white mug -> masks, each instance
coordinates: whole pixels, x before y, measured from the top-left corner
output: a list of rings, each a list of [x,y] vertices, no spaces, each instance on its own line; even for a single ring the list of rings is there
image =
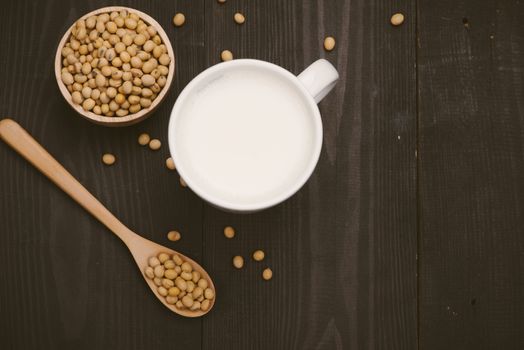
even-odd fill
[[[318,161],[322,145],[322,123],[317,103],[323,99],[335,85],[339,77],[335,68],[327,60],[319,59],[297,76],[281,67],[268,62],[251,59],[237,59],[218,64],[207,69],[195,77],[182,91],[176,101],[171,113],[168,132],[169,148],[178,172],[189,188],[203,199],[214,206],[227,211],[242,213],[253,212],[271,207],[284,201],[297,192],[310,177]],[[243,192],[251,192],[249,181],[245,182],[227,183],[228,189],[218,181],[211,189],[209,176],[211,172],[205,173],[206,161],[213,162],[214,158],[207,159],[191,154],[191,150],[199,147],[201,141],[208,140],[197,132],[188,132],[188,127],[198,116],[189,118],[186,111],[196,105],[205,105],[203,92],[224,76],[232,76],[236,71],[238,76],[246,76],[246,89],[252,89],[258,93],[257,79],[250,77],[250,72],[258,72],[260,84],[264,84],[265,78],[278,79],[285,88],[279,92],[279,102],[283,94],[286,102],[289,96],[290,102],[288,109],[294,106],[302,111],[299,116],[307,126],[307,147],[302,147],[306,153],[294,158],[305,159],[299,168],[287,169],[285,162],[279,164],[278,169],[268,169],[285,180],[280,184],[276,184],[264,194],[258,196],[249,194],[243,197]],[[275,155],[262,154],[267,145],[257,145],[257,152],[254,157],[260,155],[260,159],[276,159]],[[228,111],[238,107],[230,101],[229,105],[221,106],[217,109]],[[222,154],[223,163],[236,164],[237,159],[228,159],[228,154]],[[241,150],[243,139],[237,132],[238,138],[233,145]],[[279,132],[293,131],[295,138],[301,138],[297,127]],[[266,125],[269,132],[280,126],[276,125]],[[223,113],[211,121],[218,122],[220,117],[229,117]],[[268,99],[267,104],[271,104],[270,96],[260,96],[260,99]],[[237,78],[235,86],[243,83]],[[221,99],[213,99],[214,103],[220,103]],[[286,171],[290,171],[290,177],[286,178]],[[212,130],[206,130],[208,136],[211,135]],[[250,116],[252,111],[247,111],[245,115]],[[282,147],[282,152],[287,151],[287,147]],[[279,108],[278,104],[270,108]],[[241,170],[245,169],[239,164]]]

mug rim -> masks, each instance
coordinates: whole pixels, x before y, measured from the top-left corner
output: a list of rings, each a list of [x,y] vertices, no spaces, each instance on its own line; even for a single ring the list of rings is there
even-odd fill
[[[318,162],[321,152],[323,136],[323,128],[319,109],[312,96],[298,78],[298,77],[287,70],[273,63],[255,59],[235,59],[235,60],[219,63],[208,68],[201,72],[186,85],[177,98],[171,111],[168,129],[168,141],[170,154],[173,159],[179,174],[193,192],[206,201],[219,208],[235,212],[254,212],[269,208],[285,201],[299,191],[311,176]],[[249,202],[251,203],[236,203],[211,194],[193,180],[184,167],[183,157],[176,150],[174,137],[177,119],[177,114],[187,98],[209,75],[226,68],[235,67],[251,67],[253,66],[264,67],[285,78],[295,86],[305,98],[308,108],[312,113],[315,137],[313,151],[311,152],[309,162],[302,172],[298,180],[276,195],[264,200]]]

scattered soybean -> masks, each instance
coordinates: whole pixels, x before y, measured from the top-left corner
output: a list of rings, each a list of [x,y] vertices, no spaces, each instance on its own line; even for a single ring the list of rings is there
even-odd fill
[[[265,253],[261,250],[256,250],[253,254],[253,259],[256,261],[262,261],[264,259],[265,255]]]
[[[233,59],[233,55],[231,51],[227,50],[223,50],[221,53],[221,60],[224,61],[229,61]]]
[[[160,140],[156,139],[152,139],[149,143],[149,146],[151,150],[156,150],[160,149],[161,145],[161,144]]]
[[[263,270],[262,275],[263,279],[266,280],[270,280],[272,278],[273,274],[272,270],[269,268],[267,268]]]
[[[106,153],[108,154],[104,154],[102,158],[103,163],[107,165],[113,165],[115,163],[116,159],[114,155],[112,154]]]
[[[166,167],[171,170],[175,170],[176,168],[175,164],[172,158],[170,157],[166,159]]]
[[[242,14],[238,12],[234,14],[234,21],[238,24],[243,24],[245,21],[245,16]]]
[[[177,27],[178,27],[182,26],[185,22],[185,15],[182,13],[177,13],[173,18],[173,24]]]
[[[181,234],[177,231],[169,231],[167,235],[168,240],[173,241],[177,241],[181,239]]]
[[[404,15],[401,13],[397,13],[393,14],[390,20],[390,21],[393,26],[397,26],[401,25],[404,21]]]
[[[224,229],[224,235],[225,237],[230,239],[234,237],[235,236],[235,232],[234,228],[230,226],[226,226]]]
[[[329,36],[325,38],[324,43],[324,47],[326,51],[332,51],[335,47],[335,40],[333,37]]]
[[[234,267],[238,269],[242,268],[244,264],[244,260],[242,256],[235,256],[233,259],[233,263]]]

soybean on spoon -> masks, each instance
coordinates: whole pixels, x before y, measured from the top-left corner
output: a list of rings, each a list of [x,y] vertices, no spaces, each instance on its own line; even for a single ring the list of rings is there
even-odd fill
[[[216,297],[216,291],[212,281],[207,272],[197,263],[185,255],[148,240],[133,232],[122,223],[106,208],[31,136],[17,123],[10,119],[2,119],[0,123],[0,138],[15,150],[71,197],[102,223],[126,244],[139,268],[143,277],[157,298],[168,308],[175,313],[188,317],[196,317],[204,315],[213,308]],[[148,264],[148,258],[163,252],[171,255],[177,254],[192,265],[193,269],[199,272],[203,278],[208,281],[208,286],[215,292],[215,296],[210,302],[209,308],[205,311],[199,310],[180,309],[167,303],[165,299],[158,293],[157,288],[153,281],[145,276],[144,272]]]

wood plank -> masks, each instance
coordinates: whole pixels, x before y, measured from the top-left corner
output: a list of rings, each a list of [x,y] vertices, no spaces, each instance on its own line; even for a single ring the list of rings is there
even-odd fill
[[[147,237],[164,244],[167,230],[179,228],[184,237],[175,247],[202,261],[217,280],[218,298],[216,309],[203,320],[187,320],[166,312],[148,293],[124,247],[101,226],[7,147],[0,147],[0,261],[5,271],[0,276],[0,337],[8,348],[86,348],[136,349],[176,344],[191,348],[319,348],[373,348],[406,349],[416,348],[416,275],[415,164],[414,15],[400,29],[388,25],[389,15],[398,9],[414,14],[414,1],[400,1],[395,8],[387,1],[346,0],[309,2],[228,2],[222,6],[214,2],[123,1],[155,17],[172,37],[177,59],[177,75],[173,91],[152,119],[126,129],[108,129],[89,124],[69,110],[55,87],[52,65],[55,46],[67,26],[83,13],[106,4],[102,2],[32,2],[23,0],[9,3],[0,15],[1,35],[8,53],[0,57],[0,81],[10,88],[0,90],[0,115],[9,115],[22,124],[123,221]],[[320,164],[307,186],[288,202],[263,213],[241,216],[223,213],[206,206],[192,192],[178,187],[176,174],[165,171],[163,162],[168,153],[166,145],[157,154],[137,147],[136,136],[144,130],[165,140],[171,102],[194,75],[217,61],[222,48],[230,48],[236,56],[270,60],[296,73],[323,55],[339,68],[343,81],[321,106],[325,125],[325,144]],[[239,252],[247,257],[257,247],[265,250],[276,277],[265,285],[260,278],[261,265],[247,261],[244,271],[231,271],[231,257]],[[328,54],[322,50],[322,38],[329,33],[337,38],[337,50]],[[118,155],[118,164],[105,169],[99,161],[102,153],[110,151]],[[169,22],[176,11],[185,12],[187,23],[175,31]],[[237,239],[227,242],[220,231],[227,224],[237,227]],[[247,23],[239,28],[231,18],[237,9],[246,13]]]
[[[4,271],[0,276],[0,338],[5,349],[50,349],[67,348],[90,349],[144,349],[158,346],[171,347],[174,343],[189,349],[201,348],[201,319],[185,319],[169,312],[154,298],[138,273],[134,262],[125,247],[100,224],[5,145],[0,145],[0,262]],[[201,260],[201,200],[178,185],[178,175],[165,169],[165,160],[168,156],[167,139],[167,125],[172,104],[183,86],[205,66],[203,45],[204,19],[204,1],[192,1],[187,3],[130,1],[119,2],[148,13],[161,24],[172,39],[177,61],[175,85],[162,105],[152,118],[133,127],[112,129],[94,125],[76,115],[67,105],[60,94],[54,80],[53,61],[56,46],[65,29],[77,18],[89,11],[108,4],[103,1],[76,2],[51,1],[18,1],[7,3],[0,13],[0,38],[4,45],[0,68],[0,116],[9,115],[26,128],[96,196],[125,223],[146,237],[168,245],[165,235],[170,229],[179,229],[184,236],[180,242],[171,246]],[[138,146],[136,139],[144,131],[162,140],[164,146],[156,153]],[[183,11],[188,18],[188,25],[175,31],[170,21],[176,10]],[[114,167],[104,167],[100,159],[103,152],[113,152],[118,158]]]
[[[418,92],[419,96],[421,237],[420,244],[420,349],[520,349],[524,343],[524,305],[521,300],[524,295],[524,238],[523,234],[524,220],[524,25],[521,18],[524,13],[524,5],[519,1],[481,2],[470,0],[454,1],[419,1]]]
[[[319,57],[327,57],[341,72],[341,82],[320,106],[324,124],[324,146],[319,165],[307,185],[289,201],[263,212],[243,216],[225,213],[208,206],[204,210],[203,262],[215,277],[219,295],[215,310],[204,319],[203,349],[359,349],[363,348],[412,349],[417,348],[416,271],[417,234],[416,225],[416,158],[415,1],[399,1],[395,7],[388,1],[354,1],[344,0],[308,2],[267,0],[262,2],[228,1],[223,6],[212,1],[206,3],[206,48],[210,65],[217,63],[222,49],[230,49],[236,58],[255,58],[271,61],[297,73]],[[394,28],[389,23],[390,14],[399,10],[409,13],[403,27]],[[325,35],[334,35],[338,48],[326,54],[321,47]],[[246,259],[245,267],[239,272],[232,267],[231,258],[239,253]],[[249,256],[257,248],[264,249],[267,257],[263,263],[254,263]],[[225,239],[221,231],[226,224],[237,228],[237,236],[232,240]],[[264,282],[260,275],[264,266],[271,266],[275,274],[271,282]],[[233,22],[233,13],[240,11],[246,15],[246,22],[241,27]]]

